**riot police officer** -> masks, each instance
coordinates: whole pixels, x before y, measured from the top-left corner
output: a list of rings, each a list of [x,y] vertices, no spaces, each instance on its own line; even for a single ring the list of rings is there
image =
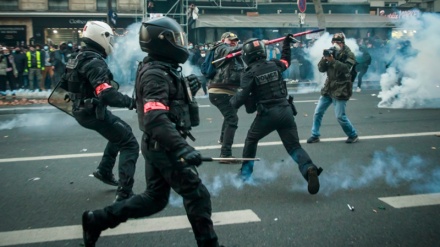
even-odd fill
[[[181,74],[180,63],[184,63],[189,55],[186,45],[186,37],[181,27],[175,20],[168,17],[162,17],[150,20],[142,24],[139,34],[139,40],[142,51],[147,52],[148,56],[144,58],[138,69],[135,86],[139,128],[143,133],[141,145],[142,153],[145,159],[145,167],[147,188],[144,192],[133,197],[98,210],[84,212],[82,218],[84,242],[86,246],[94,246],[102,231],[108,228],[113,228],[131,218],[139,218],[152,215],[164,209],[168,202],[171,188],[183,197],[183,203],[193,230],[198,246],[218,246],[218,242],[211,218],[211,205],[210,194],[200,179],[196,167],[200,165],[202,161],[201,154],[186,142],[185,137],[190,135],[191,127],[198,125],[198,108],[194,104],[192,97],[200,88],[200,83],[193,74],[185,78]],[[189,86],[191,94],[187,91]]]
[[[83,42],[87,45],[75,56],[71,56],[66,66],[66,73],[63,74],[61,81],[61,87],[69,92],[69,97],[73,104],[72,114],[79,124],[88,129],[94,130],[108,140],[102,159],[97,169],[93,174],[96,178],[109,185],[118,186],[115,201],[123,200],[133,195],[132,189],[134,181],[135,166],[139,155],[139,145],[134,135],[130,126],[124,121],[107,110],[106,106],[119,107],[135,108],[135,101],[130,96],[120,94],[111,82],[113,77],[104,59],[111,54],[113,46],[113,32],[109,25],[103,22],[97,21],[90,21],[85,24],[83,35]],[[118,154],[119,152],[119,183],[116,181],[112,172]]]
[[[259,140],[276,130],[280,137],[285,148],[294,161],[299,165],[299,169],[302,175],[308,182],[308,190],[310,194],[316,194],[319,190],[320,186],[318,176],[322,169],[316,167],[307,153],[300,145],[296,124],[294,118],[296,111],[293,105],[293,98],[286,99],[288,95],[286,84],[283,80],[282,74],[290,65],[291,57],[290,42],[295,40],[291,34],[284,39],[281,60],[276,59],[266,60],[266,52],[265,43],[258,39],[253,38],[246,41],[243,45],[242,55],[243,59],[248,66],[245,70],[241,79],[240,90],[235,96],[231,98],[231,103],[233,107],[238,108],[244,104],[248,113],[258,112],[247,134],[243,151],[243,158],[255,158]],[[254,161],[244,161],[240,170],[240,175],[243,180],[249,179],[253,171]]]

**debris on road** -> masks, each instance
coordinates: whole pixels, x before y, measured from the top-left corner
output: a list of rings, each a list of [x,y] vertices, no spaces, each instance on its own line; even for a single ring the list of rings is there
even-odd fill
[[[352,206],[349,204],[347,204],[348,207],[350,211],[354,211],[354,206]]]
[[[28,179],[28,181],[36,181],[41,179],[39,177],[36,177]]]

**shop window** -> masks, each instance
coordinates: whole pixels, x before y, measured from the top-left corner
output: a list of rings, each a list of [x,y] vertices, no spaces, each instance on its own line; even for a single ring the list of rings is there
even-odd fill
[[[15,10],[15,11],[19,10],[19,3],[18,5],[19,0],[0,0],[0,6],[2,6],[1,9],[5,11],[10,10]]]
[[[97,0],[97,11],[99,12],[103,12],[101,11],[107,12],[109,8],[108,3],[109,0]],[[116,10],[117,10],[117,5],[116,0],[111,0],[111,9]]]
[[[48,0],[48,5],[49,11],[68,11],[69,9],[69,1],[61,0]]]

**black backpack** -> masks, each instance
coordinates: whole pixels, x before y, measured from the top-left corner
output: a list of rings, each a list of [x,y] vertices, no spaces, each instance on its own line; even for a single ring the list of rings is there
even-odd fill
[[[208,79],[213,79],[216,73],[216,69],[213,63],[211,62],[215,59],[214,58],[215,49],[210,49],[212,50],[209,50],[204,61],[201,66],[201,73]]]

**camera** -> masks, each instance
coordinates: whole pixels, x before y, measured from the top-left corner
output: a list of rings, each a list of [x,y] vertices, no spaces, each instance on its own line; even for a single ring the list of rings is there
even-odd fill
[[[336,57],[336,55],[337,51],[335,47],[330,47],[332,48],[327,49],[326,48],[323,52],[324,57],[329,57],[331,56]]]

